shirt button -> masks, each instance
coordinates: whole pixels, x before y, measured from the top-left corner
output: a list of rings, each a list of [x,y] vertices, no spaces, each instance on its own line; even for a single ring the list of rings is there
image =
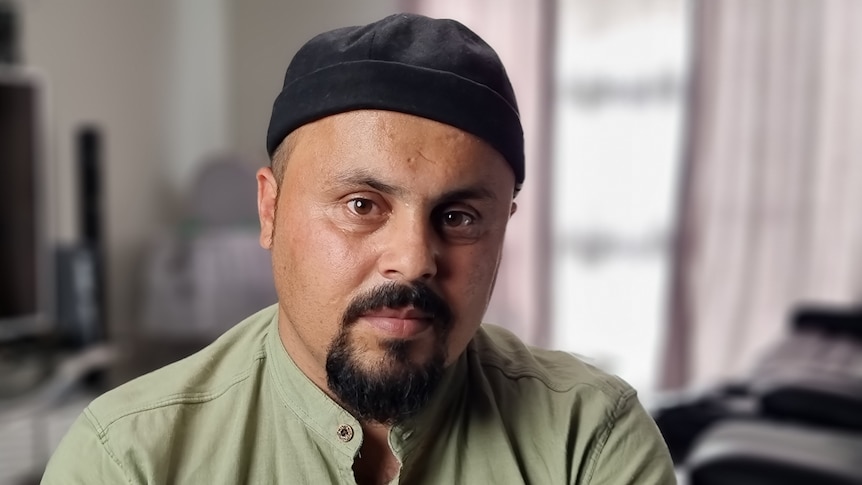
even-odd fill
[[[354,432],[353,428],[349,425],[343,424],[338,427],[337,431],[337,435],[340,440],[344,442],[350,442],[354,436]]]

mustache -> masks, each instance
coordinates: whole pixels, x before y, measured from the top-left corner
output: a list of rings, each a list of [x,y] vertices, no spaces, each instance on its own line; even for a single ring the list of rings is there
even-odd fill
[[[436,293],[426,284],[420,281],[408,285],[392,282],[381,285],[357,296],[348,306],[344,313],[342,320],[342,328],[345,328],[355,322],[364,314],[383,308],[400,308],[411,306],[430,317],[435,324],[443,329],[448,329],[451,325],[453,318],[452,310],[445,300]]]

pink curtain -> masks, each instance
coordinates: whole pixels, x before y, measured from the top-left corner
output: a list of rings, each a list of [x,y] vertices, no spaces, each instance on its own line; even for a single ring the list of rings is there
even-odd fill
[[[437,18],[454,18],[472,29],[495,49],[506,67],[516,93],[525,134],[527,171],[524,188],[516,200],[520,208],[509,225],[503,259],[495,292],[486,316],[486,321],[507,327],[531,344],[547,345],[550,333],[549,270],[550,244],[548,177],[550,169],[549,108],[552,78],[553,2],[544,0],[413,0],[402,3],[405,10]]]
[[[680,224],[664,374],[664,387],[705,386],[746,373],[759,356],[783,334],[792,308],[803,302],[857,304],[862,294],[862,94],[862,2],[855,0],[702,0],[695,1],[693,71],[684,190],[680,203]]]

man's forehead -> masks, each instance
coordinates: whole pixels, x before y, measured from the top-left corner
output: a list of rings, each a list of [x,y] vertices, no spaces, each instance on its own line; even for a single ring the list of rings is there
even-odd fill
[[[373,111],[358,111],[338,114],[313,122],[294,133],[292,160],[288,164],[305,177],[314,176],[323,190],[369,189],[401,197],[422,193],[429,197],[458,196],[462,198],[496,200],[503,197],[497,193],[495,184],[514,185],[514,174],[502,155],[481,139],[459,129],[435,121],[401,113]]]
[[[416,195],[417,184],[405,184],[393,175],[392,171],[382,171],[371,169],[367,167],[355,167],[344,170],[338,170],[331,172],[328,182],[333,188],[369,188],[379,192],[401,198],[409,198]],[[496,201],[500,198],[491,188],[487,178],[477,177],[473,181],[460,176],[459,178],[445,181],[437,186],[431,184],[421,183],[417,185],[435,199],[452,200],[481,200]],[[408,183],[413,181],[408,179]]]
[[[337,149],[343,143],[360,141],[365,144],[370,144],[380,147],[413,145],[434,142],[444,142],[448,145],[456,145],[455,148],[477,146],[481,146],[502,156],[496,149],[483,139],[460,128],[428,118],[395,111],[372,109],[361,109],[334,114],[320,119],[298,128],[292,135],[298,139],[304,138],[303,143],[310,144],[319,144],[324,143],[333,144]]]

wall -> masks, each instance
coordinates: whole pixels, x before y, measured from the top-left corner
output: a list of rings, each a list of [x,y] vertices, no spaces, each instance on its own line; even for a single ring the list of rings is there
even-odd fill
[[[166,4],[162,1],[118,2],[111,0],[27,0],[19,3],[21,16],[21,48],[25,64],[33,67],[44,80],[47,92],[46,162],[50,177],[46,182],[54,215],[51,226],[58,241],[74,241],[77,237],[76,174],[73,170],[75,132],[82,123],[94,123],[102,128],[105,136],[104,211],[109,257],[109,311],[114,331],[130,318],[129,307],[134,301],[132,276],[144,243],[163,217],[159,161],[164,146],[159,128],[160,104],[165,89],[164,68],[166,47],[163,42],[168,24]]]
[[[53,211],[52,231],[59,242],[77,239],[76,175],[73,170],[74,134],[80,123],[97,123],[105,132],[105,192],[104,209],[109,259],[109,319],[112,333],[125,336],[136,322],[135,307],[140,299],[140,266],[147,244],[176,217],[177,202],[202,158],[215,151],[224,150],[244,155],[261,165],[267,162],[264,140],[272,102],[280,87],[287,62],[304,41],[325,29],[368,22],[394,12],[398,0],[337,1],[333,0],[182,0],[150,0],[138,2],[109,0],[20,0],[23,61],[41,73],[48,91],[47,159],[51,177],[46,182]]]
[[[265,136],[273,101],[281,88],[286,67],[292,57],[304,42],[313,36],[328,29],[371,22],[396,11],[399,0],[364,0],[360,2],[347,0],[246,0],[231,3],[233,62],[231,76],[233,111],[235,116],[232,131],[236,148],[268,163],[265,148]]]

